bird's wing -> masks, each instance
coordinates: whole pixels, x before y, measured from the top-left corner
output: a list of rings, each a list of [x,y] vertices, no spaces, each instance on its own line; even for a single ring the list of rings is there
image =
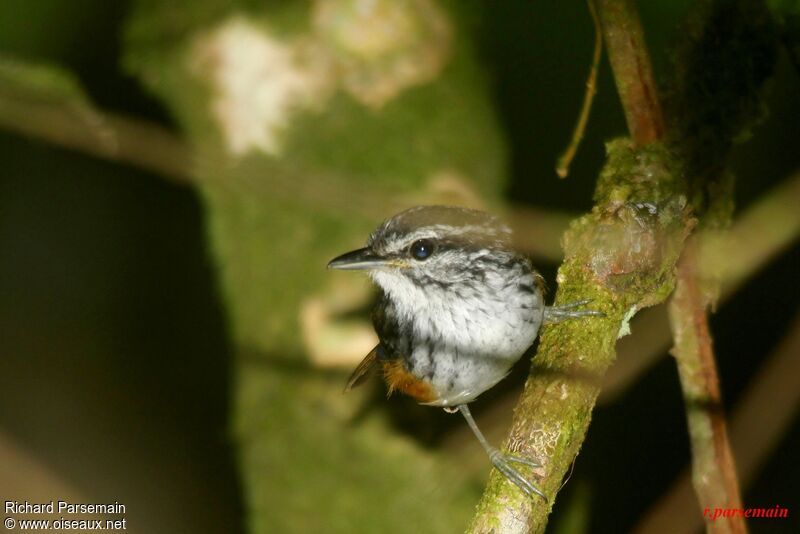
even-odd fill
[[[548,291],[547,285],[545,280],[543,276],[537,272],[534,272],[534,282],[536,286],[541,292],[543,297],[547,295]]]
[[[374,367],[377,362],[377,358],[378,352],[381,346],[380,343],[370,351],[354,370],[349,378],[344,390],[345,393],[364,382],[368,374]]]

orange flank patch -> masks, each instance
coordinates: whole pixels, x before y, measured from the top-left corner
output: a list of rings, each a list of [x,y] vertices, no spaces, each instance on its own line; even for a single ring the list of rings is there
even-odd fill
[[[431,385],[409,373],[401,359],[383,362],[383,370],[384,378],[389,388],[389,396],[395,391],[399,391],[423,403],[435,401],[438,396]]]

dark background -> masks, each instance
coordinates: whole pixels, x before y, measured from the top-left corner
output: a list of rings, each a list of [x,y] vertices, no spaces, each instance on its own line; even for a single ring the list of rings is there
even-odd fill
[[[244,529],[241,494],[227,428],[230,387],[227,337],[213,269],[205,248],[203,214],[194,192],[133,168],[105,162],[0,131],[0,431],[90,497],[113,495],[128,506],[128,517],[154,520],[164,532],[238,532]],[[484,14],[476,31],[510,149],[510,196],[519,202],[568,211],[589,209],[594,179],[603,159],[603,142],[626,131],[607,63],[602,66],[599,91],[586,137],[568,181],[557,181],[551,168],[566,143],[579,108],[592,45],[592,25],[583,3],[515,1],[484,3]],[[591,532],[627,531],[689,461],[685,419],[674,361],[664,357],[616,403],[598,408],[573,474],[558,503],[569,502],[574,491],[591,486]],[[23,58],[56,62],[75,72],[98,106],[170,125],[165,110],[119,67],[121,30],[130,3],[87,0],[36,2],[5,0],[0,6],[0,52]],[[800,248],[796,244],[749,282],[711,319],[727,409],[731,408],[797,313]],[[797,168],[800,151],[800,126],[797,113],[800,78],[786,57],[781,58],[768,101],[770,116],[748,143],[735,148],[738,209],[742,209]],[[744,497],[745,505],[790,508],[791,520],[750,522],[752,532],[789,532],[799,530],[800,428],[795,423]],[[663,78],[669,67],[668,44],[681,36],[679,26],[687,1],[640,2],[644,24],[657,72]],[[543,266],[547,279],[553,281],[555,265]]]

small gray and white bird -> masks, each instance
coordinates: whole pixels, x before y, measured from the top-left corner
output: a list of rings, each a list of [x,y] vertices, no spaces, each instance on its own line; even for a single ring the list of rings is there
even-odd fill
[[[497,468],[528,495],[545,496],[510,464],[515,463],[537,467],[536,463],[528,459],[504,454],[487,443],[466,405],[505,377],[513,365],[533,343],[542,324],[575,317],[603,315],[595,311],[574,309],[589,301],[581,301],[557,307],[545,306],[542,277],[534,270],[529,259],[513,249],[511,242],[511,231],[495,217],[477,210],[443,206],[421,206],[406,210],[385,221],[370,235],[366,247],[337,257],[327,265],[331,269],[366,270],[380,289],[380,298],[373,312],[373,323],[380,341],[353,372],[345,390],[352,389],[375,364],[381,367],[390,392],[399,390],[424,404],[460,411]]]

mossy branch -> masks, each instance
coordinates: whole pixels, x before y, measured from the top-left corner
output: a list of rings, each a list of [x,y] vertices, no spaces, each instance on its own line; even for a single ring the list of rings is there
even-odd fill
[[[632,138],[609,143],[607,162],[598,180],[593,211],[574,222],[564,238],[565,260],[559,270],[556,303],[591,298],[594,307],[605,312],[606,318],[567,322],[546,328],[524,391],[515,411],[511,432],[505,447],[509,452],[535,458],[542,466],[537,474],[538,485],[549,498],[529,500],[494,471],[468,532],[472,533],[543,532],[554,498],[584,439],[605,372],[615,359],[615,344],[626,321],[639,309],[661,302],[672,292],[674,267],[693,222],[687,208],[686,185],[682,179],[682,170],[668,149],[660,143],[664,130],[662,114],[639,19],[632,3],[626,0],[601,0],[597,2],[609,57]]]
[[[584,439],[603,376],[614,359],[614,346],[623,323],[634,311],[664,300],[672,288],[672,273],[690,226],[681,174],[669,151],[659,144],[637,147],[627,140],[617,140],[608,145],[608,161],[600,176],[595,197],[597,203],[592,212],[574,222],[564,238],[566,259],[559,270],[557,303],[592,298],[594,307],[603,311],[607,317],[567,322],[545,328],[529,379],[515,412],[511,433],[506,445],[507,451],[536,459],[542,466],[535,479],[550,501],[529,499],[495,472],[491,478],[470,529],[473,533],[542,531],[555,496]]]
[[[757,118],[752,111],[759,109],[760,90],[771,69],[743,60],[742,82],[730,88],[713,85],[714,92],[704,91],[717,79],[706,59],[721,47],[725,52],[723,68],[731,68],[743,53],[769,55],[771,35],[757,9],[745,3],[720,2],[710,17],[701,18],[699,37],[678,66],[673,101],[684,106],[671,130],[670,150],[661,145],[666,128],[639,19],[631,0],[597,0],[606,46],[631,136],[631,143],[610,145],[608,162],[599,179],[593,212],[575,222],[564,239],[566,259],[559,272],[557,303],[588,297],[608,315],[604,320],[566,323],[545,331],[527,385],[515,412],[514,423],[506,446],[509,451],[534,457],[542,464],[539,483],[550,501],[524,499],[494,473],[469,532],[514,532],[543,531],[554,497],[585,436],[603,375],[614,358],[614,343],[624,323],[640,308],[662,301],[672,290],[675,264],[698,212],[702,215],[705,229],[725,230],[732,212],[729,176],[722,171],[729,148]],[[685,263],[681,271],[684,297],[688,287],[700,288],[687,307],[674,300],[673,325],[688,321],[679,342],[690,338],[704,342],[678,355],[701,356],[706,368],[714,366],[704,307],[716,290],[710,280],[698,280]],[[738,489],[724,430],[724,418],[714,418],[716,432],[710,434],[709,447],[722,444],[724,450],[709,463],[697,462],[698,468],[718,472],[727,482],[725,487],[731,504],[738,503]],[[716,381],[684,382],[685,391],[713,399]],[[737,53],[708,41],[718,35],[713,29],[730,36]],[[698,118],[710,115],[717,120],[692,129]],[[695,441],[694,450],[707,450],[706,444]],[[692,367],[688,356],[684,366]],[[686,175],[691,183],[681,182]]]

